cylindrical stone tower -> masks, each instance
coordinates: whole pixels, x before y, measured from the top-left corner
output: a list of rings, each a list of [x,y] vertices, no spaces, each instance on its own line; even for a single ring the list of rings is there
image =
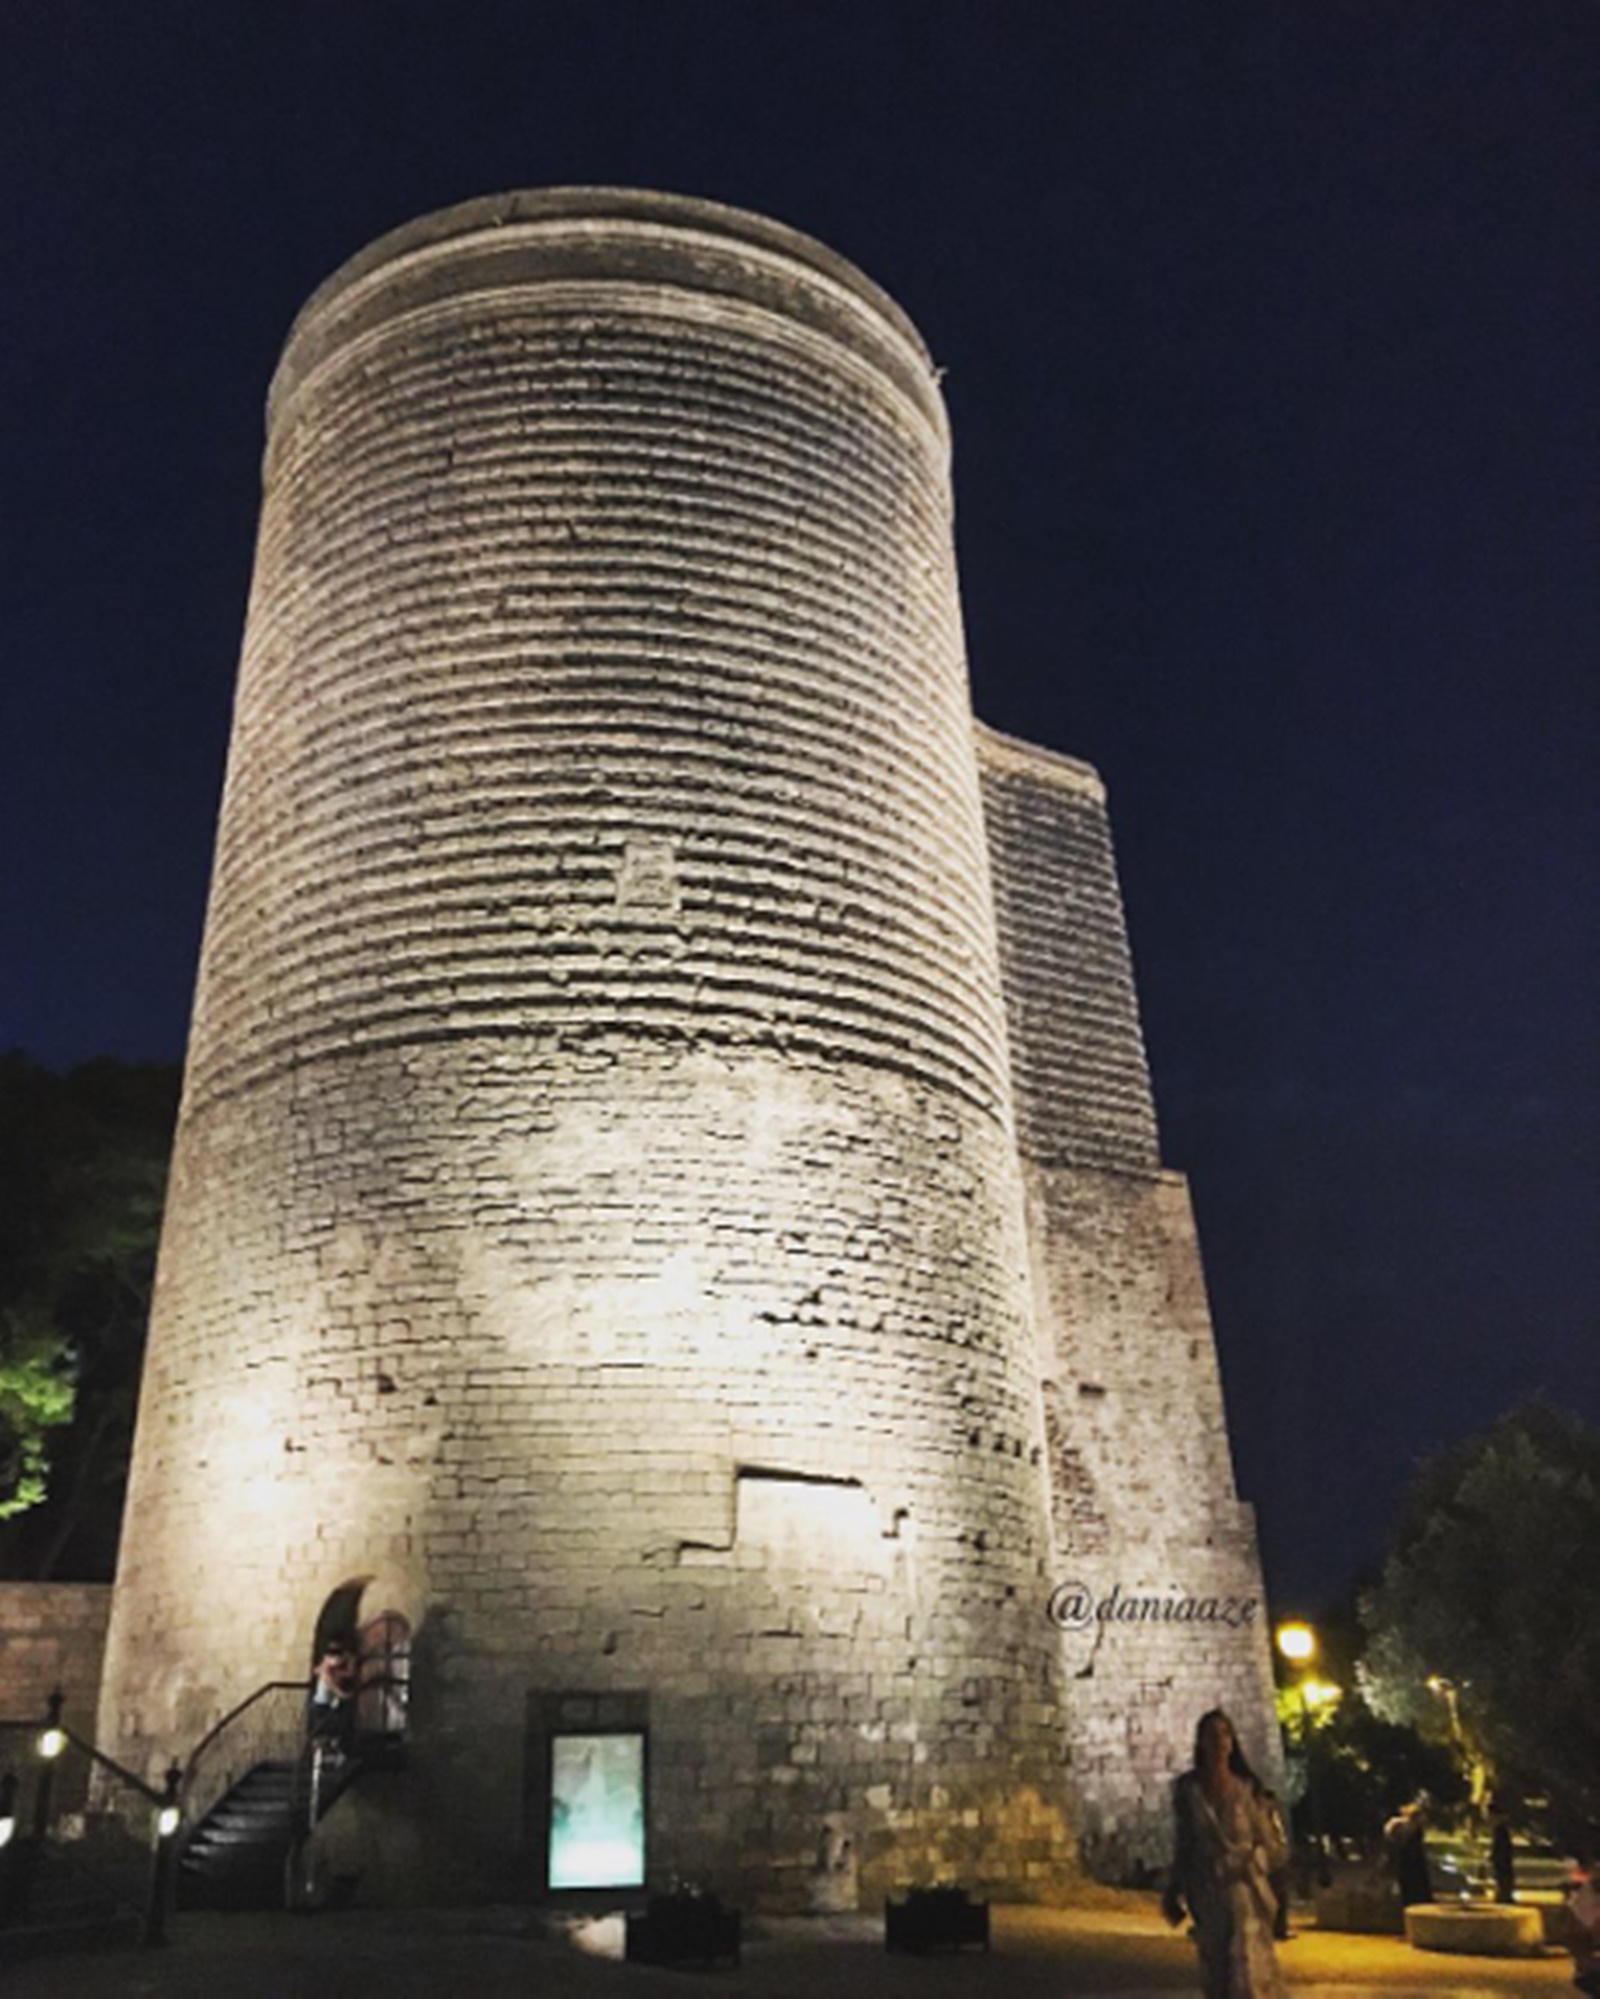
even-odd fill
[[[1070,1865],[1039,1396],[997,954],[952,551],[946,420],[923,345],[891,301],[827,249],[769,221],[695,200],[573,189],[471,202],[386,236],[327,282],[297,320],[273,386],[261,529],[109,1651],[101,1739],[140,1764],[176,1754],[261,1681],[305,1672],[317,1630],[390,1612],[412,1647],[406,1766],[355,1787],[375,1873],[423,1861],[467,1892],[529,1895],[622,1860],[558,1853],[595,1739],[642,1736],[644,1871],[787,1907],[941,1877],[1037,1897]]]

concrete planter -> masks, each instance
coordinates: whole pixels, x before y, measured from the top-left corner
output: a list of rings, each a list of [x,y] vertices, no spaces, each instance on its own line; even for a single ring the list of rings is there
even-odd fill
[[[1486,1956],[1518,1956],[1538,1953],[1544,1942],[1544,1928],[1539,1909],[1517,1905],[1464,1904],[1410,1907],[1405,1911],[1405,1931],[1408,1941],[1417,1949]]]

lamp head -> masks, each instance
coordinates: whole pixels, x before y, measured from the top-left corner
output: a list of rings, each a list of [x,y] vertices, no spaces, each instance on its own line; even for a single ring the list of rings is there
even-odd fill
[[[1295,1664],[1305,1664],[1314,1657],[1317,1649],[1315,1633],[1308,1624],[1296,1621],[1282,1624],[1277,1628],[1276,1641],[1280,1652],[1284,1658]]]

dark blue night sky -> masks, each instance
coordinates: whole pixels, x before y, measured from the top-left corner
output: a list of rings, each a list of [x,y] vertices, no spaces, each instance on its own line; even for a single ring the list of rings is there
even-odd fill
[[[0,1041],[61,1065],[99,1053],[176,1059],[183,1045],[249,571],[265,386],[291,315],[320,278],[375,234],[426,209],[510,186],[592,181],[673,188],[769,211],[850,255],[912,312],[944,368],[955,429],[958,537],[977,709],[995,725],[1097,762],[1109,783],[1168,1158],[1193,1176],[1244,1493],[1256,1501],[1279,1605],[1311,1609],[1374,1558],[1413,1460],[1537,1388],[1599,1416],[1596,881],[1597,185],[1592,139],[1600,11],[1540,0],[1316,0],[1307,5],[779,0],[135,5],[13,0],[0,24],[3,435]]]

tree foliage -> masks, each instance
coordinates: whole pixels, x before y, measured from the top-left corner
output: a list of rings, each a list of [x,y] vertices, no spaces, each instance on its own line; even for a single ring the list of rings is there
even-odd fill
[[[1277,1710],[1288,1748],[1288,1795],[1297,1831],[1305,1836],[1317,1829],[1371,1854],[1379,1849],[1383,1825],[1403,1806],[1424,1793],[1446,1813],[1466,1802],[1469,1787],[1452,1745],[1424,1739],[1414,1727],[1375,1715],[1362,1694],[1364,1640],[1354,1592],[1323,1610],[1315,1622],[1320,1650],[1310,1678],[1335,1687],[1334,1697],[1313,1708],[1303,1695],[1303,1675],[1279,1656],[1274,1659],[1278,1677]]]
[[[0,1573],[49,1575],[68,1563],[80,1576],[107,1575],[114,1557],[180,1076],[174,1067],[97,1061],[59,1075],[16,1053],[0,1058]]]
[[[1531,1402],[1503,1417],[1491,1430],[1425,1462],[1409,1494],[1391,1553],[1378,1584],[1361,1601],[1369,1641],[1360,1676],[1368,1702],[1380,1719],[1412,1725],[1483,1766],[1496,1788],[1548,1801],[1553,1831],[1569,1845],[1583,1844],[1600,1823],[1600,1429],[1545,1402]]]
[[[25,1310],[0,1318],[0,1522],[40,1504],[46,1496],[49,1432],[71,1421],[76,1399],[69,1359],[53,1326],[29,1321]]]
[[[1279,1706],[1291,1748],[1295,1818],[1299,1830],[1312,1831],[1314,1815],[1324,1832],[1368,1852],[1377,1850],[1384,1825],[1403,1805],[1426,1793],[1435,1808],[1449,1812],[1467,1802],[1468,1783],[1449,1745],[1425,1740],[1413,1726],[1386,1721],[1373,1713],[1358,1688],[1350,1688],[1334,1709],[1307,1722],[1297,1711],[1293,1697]],[[1311,1814],[1308,1788],[1315,1785],[1318,1812]]]

